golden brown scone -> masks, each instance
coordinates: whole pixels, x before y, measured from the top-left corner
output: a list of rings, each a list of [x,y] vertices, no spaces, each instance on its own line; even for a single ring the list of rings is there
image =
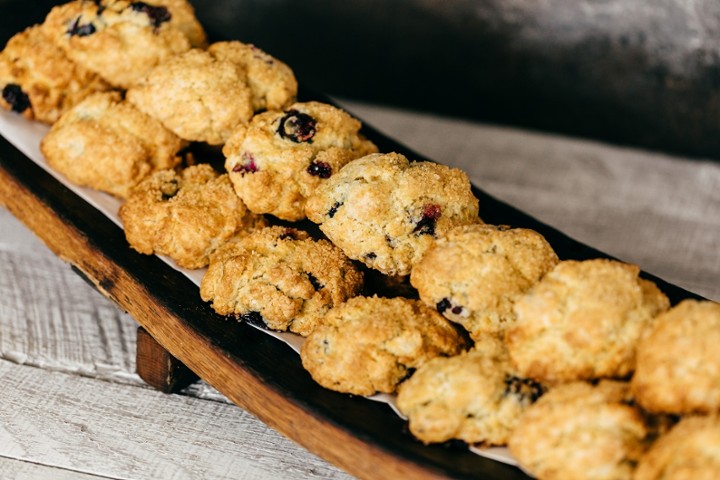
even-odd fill
[[[95,93],[72,108],[56,122],[41,143],[41,150],[50,165],[63,174],[72,182],[106,192],[125,199],[132,188],[154,171],[172,168],[180,163],[181,158],[177,153],[186,145],[183,141],[156,121],[122,99],[119,92]]]
[[[0,99],[0,107],[22,114],[26,118],[52,124],[66,111],[94,92],[109,90],[110,86],[95,74],[73,62],[46,35],[42,26],[35,25],[12,37],[0,54],[0,88],[2,92]]]
[[[214,310],[223,315],[234,315],[254,323],[263,322],[271,330],[287,330],[307,336],[328,310],[360,292],[362,285],[362,275],[342,252],[326,240],[313,240],[304,232],[293,228],[277,227],[268,227],[226,243],[212,255],[208,270],[202,280],[200,293],[203,300],[212,302]]]
[[[466,347],[465,340],[450,323],[435,311],[418,301],[401,298],[355,297],[329,311],[303,344],[301,357],[304,368],[309,371],[315,381],[326,388],[341,392],[362,395],[369,395],[379,392],[391,393],[412,371],[434,357],[456,355]]]
[[[515,319],[513,305],[515,300],[557,264],[558,257],[542,235],[532,230],[479,224],[456,227],[439,237],[412,270],[411,281],[425,303],[434,307],[447,318],[462,325],[476,339],[487,334],[500,335]]]
[[[632,478],[635,465],[646,448],[648,435],[650,431],[640,410],[631,405],[630,386],[623,382],[605,380],[596,385],[580,382],[565,384],[552,389],[531,406],[521,417],[509,440],[509,448],[524,470],[542,480],[628,480]]]
[[[654,444],[640,460],[633,480],[717,480],[720,476],[720,420],[717,415],[703,417],[685,417],[668,433],[660,437],[658,441]]]
[[[186,140],[204,142],[215,145],[223,144],[238,125],[249,121],[253,113],[250,88],[248,87],[246,74],[243,68],[234,63],[216,59],[209,53],[202,50],[195,49],[174,57],[161,64],[146,77],[127,92],[127,97],[137,108],[161,122],[167,128]]]
[[[205,45],[205,33],[195,18],[192,6],[186,0],[153,0],[143,1],[109,0],[88,1],[78,0],[53,8],[47,17],[44,25],[55,43],[73,60],[87,69],[96,73],[118,88],[128,88],[146,75],[159,63],[192,47],[201,47]]]
[[[487,336],[477,342],[472,351],[455,356],[434,358],[423,365],[406,381],[400,384],[397,400],[398,407],[408,418],[411,433],[425,443],[443,442],[452,439],[459,439],[471,444],[504,445],[522,413],[543,394],[544,388],[536,382],[516,376],[511,367],[505,346],[496,338]]]
[[[636,347],[645,330],[657,315],[668,308],[669,300],[652,282],[638,278],[639,270],[637,266],[604,259],[585,261],[565,261],[560,263],[515,303],[516,322],[506,330],[506,338],[511,357],[520,374],[548,384],[600,378],[624,378],[635,369]]]
[[[167,255],[182,267],[191,269],[202,268],[208,264],[210,255],[226,241],[234,236],[243,235],[268,224],[263,217],[250,213],[235,193],[227,175],[218,175],[209,165],[202,164],[186,168],[180,173],[173,170],[164,170],[155,173],[134,188],[127,201],[121,207],[119,211],[127,240],[133,248],[141,253]]]
[[[646,338],[639,344],[637,356],[637,368],[632,380],[632,388],[638,402],[645,409],[652,412],[678,414],[720,412],[720,304],[708,301],[686,300],[656,319]]]
[[[240,125],[234,132],[222,150],[226,158],[225,166],[238,194],[253,212],[270,214],[286,220],[295,221],[305,218],[305,201],[317,188],[351,160],[377,151],[377,147],[359,134],[360,122],[341,110],[330,105],[317,102],[295,103],[286,112],[266,112],[255,116],[248,126]]]
[[[468,177],[461,170],[429,162],[412,162],[398,153],[369,155],[348,164],[318,187],[314,195],[309,198],[306,207],[307,216],[312,221],[319,224],[322,231],[350,257],[391,276],[408,275],[413,265],[417,263],[436,238],[455,226],[478,223],[478,201],[472,193]]]
[[[294,101],[297,94],[298,84],[290,67],[284,63],[251,44],[245,44],[238,41],[215,42],[208,48],[208,52],[218,60],[229,61],[242,66],[247,71],[247,80],[252,93],[253,110],[257,111],[270,110],[281,110],[287,107]]]

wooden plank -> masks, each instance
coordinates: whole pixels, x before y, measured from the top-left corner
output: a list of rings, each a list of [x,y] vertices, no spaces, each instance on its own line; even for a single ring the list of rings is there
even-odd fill
[[[136,362],[137,374],[149,385],[164,393],[174,393],[179,391],[198,380],[198,376],[178,360],[163,347],[142,327],[138,327],[136,345],[137,349]]]
[[[0,456],[0,472],[4,478],[16,480],[104,480],[112,477],[104,477],[66,469],[40,464],[34,462],[18,460]]]
[[[148,388],[139,388],[0,361],[0,381],[4,387],[0,413],[0,458],[9,458],[31,463],[40,463],[62,478],[63,472],[79,472],[76,477],[137,478],[188,479],[193,478],[234,479],[295,479],[299,478],[346,479],[347,475],[328,465],[277,434],[247,413],[233,405],[176,395],[167,395]],[[6,473],[0,461],[0,478],[16,478]],[[246,439],[242,445],[238,445],[239,439]]]

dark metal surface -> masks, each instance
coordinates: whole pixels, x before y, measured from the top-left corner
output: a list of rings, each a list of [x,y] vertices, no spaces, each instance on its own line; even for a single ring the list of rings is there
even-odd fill
[[[215,38],[236,39],[254,42],[291,64],[303,82],[328,93],[545,130],[557,131],[691,155],[720,158],[720,4],[717,0],[543,0],[357,0],[346,2],[331,0],[203,0],[197,13]]]
[[[331,94],[543,130],[556,131],[695,156],[720,159],[720,2],[713,0],[653,0],[547,0],[542,2],[521,0],[303,0],[195,0],[196,12],[213,40],[230,39],[253,42],[290,64],[304,83]],[[0,0],[0,44],[29,24],[39,22],[57,0],[22,1]]]

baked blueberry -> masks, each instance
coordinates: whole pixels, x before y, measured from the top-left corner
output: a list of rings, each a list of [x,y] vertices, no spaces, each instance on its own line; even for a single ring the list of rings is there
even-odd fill
[[[316,133],[316,128],[317,122],[312,116],[294,109],[287,112],[280,120],[277,132],[281,137],[296,143],[311,142]]]

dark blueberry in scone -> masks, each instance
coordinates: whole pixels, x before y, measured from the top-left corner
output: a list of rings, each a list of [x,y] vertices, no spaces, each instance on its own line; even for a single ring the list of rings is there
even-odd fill
[[[171,14],[165,6],[153,6],[141,1],[131,2],[130,8],[135,11],[145,13],[149,18],[154,28],[158,28],[162,23],[170,21],[171,17]]]
[[[281,234],[278,238],[281,240],[291,239],[292,240],[296,240],[298,239],[297,230],[293,228],[286,228],[283,234]]]
[[[174,197],[178,194],[179,188],[178,182],[175,178],[170,181],[165,183],[161,186],[161,190],[162,200],[166,201]]]
[[[513,375],[509,375],[504,379],[505,387],[504,396],[511,395],[515,395],[522,401],[527,401],[533,403],[542,396],[545,391],[544,387],[534,380],[527,378],[521,378]]]
[[[421,219],[418,222],[413,232],[419,235],[425,234],[434,235],[435,233],[435,226],[437,221],[441,215],[441,206],[434,204],[426,204],[423,208]]]
[[[295,110],[290,110],[281,118],[277,132],[281,138],[287,139],[296,143],[307,142],[311,142],[316,132],[316,120],[309,115]]]
[[[451,303],[448,298],[443,298],[441,301],[436,304],[436,308],[439,313],[444,313],[447,309],[451,307]]]
[[[78,36],[82,37],[87,36],[94,34],[96,30],[95,26],[91,23],[85,24],[80,24],[80,17],[78,16],[70,26],[67,31],[67,34],[71,36]]]
[[[323,179],[327,179],[331,176],[332,172],[330,165],[324,162],[319,161],[317,162],[312,162],[307,169],[307,171],[310,175],[317,176]]]
[[[328,210],[327,215],[329,218],[333,218],[335,214],[336,214],[339,207],[343,205],[343,203],[339,202],[335,202],[332,207]]]
[[[19,85],[10,83],[3,88],[2,93],[3,98],[11,107],[12,111],[19,113],[21,113],[31,107],[30,101],[28,95],[23,91]]]
[[[245,174],[246,173],[255,173],[258,169],[254,158],[252,154],[245,152],[247,153],[243,153],[242,158],[243,162],[236,165],[232,168],[232,172]]]
[[[324,286],[312,273],[306,272],[306,274],[310,282],[315,290],[318,291],[325,287]]]

